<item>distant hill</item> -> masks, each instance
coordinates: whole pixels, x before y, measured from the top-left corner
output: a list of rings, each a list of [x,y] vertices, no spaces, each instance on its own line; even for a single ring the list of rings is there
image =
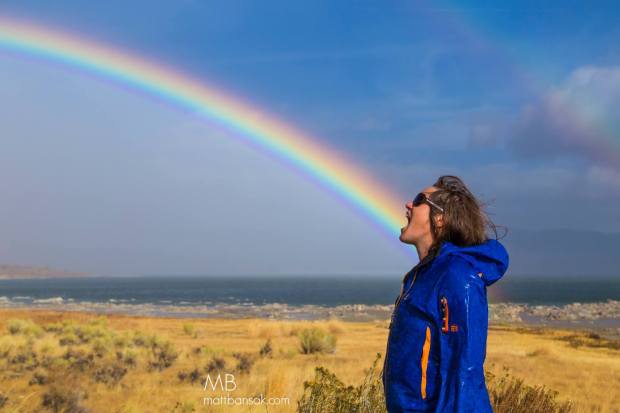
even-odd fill
[[[500,239],[507,249],[510,257],[509,273],[516,275],[551,276],[561,276],[616,277],[620,278],[620,233],[608,233],[595,231],[562,229],[530,230],[515,228],[509,228],[509,232],[505,238]]]
[[[66,270],[53,269],[47,266],[43,267],[18,265],[0,264],[0,279],[36,278],[72,277],[83,277],[88,275],[87,273],[66,271]]]

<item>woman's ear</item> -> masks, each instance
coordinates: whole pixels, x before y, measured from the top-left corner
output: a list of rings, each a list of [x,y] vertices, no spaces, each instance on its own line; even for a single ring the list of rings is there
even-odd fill
[[[442,228],[443,224],[443,214],[438,214],[434,216],[435,222],[435,226],[438,228]]]

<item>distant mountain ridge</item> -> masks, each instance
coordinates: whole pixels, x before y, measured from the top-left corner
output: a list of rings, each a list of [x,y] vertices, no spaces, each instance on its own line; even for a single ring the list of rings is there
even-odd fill
[[[80,277],[87,276],[87,273],[54,269],[47,266],[39,267],[41,266],[26,266],[22,265],[0,264],[0,279],[32,278],[43,278],[66,277]]]
[[[618,277],[620,280],[620,233],[610,233],[587,230],[555,229],[529,230],[518,228],[509,228],[507,236],[499,240],[507,248],[510,259],[508,272],[516,275],[555,276]]]

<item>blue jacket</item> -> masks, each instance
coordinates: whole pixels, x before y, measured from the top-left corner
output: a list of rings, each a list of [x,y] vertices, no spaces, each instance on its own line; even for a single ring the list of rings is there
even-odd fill
[[[436,255],[420,261],[404,278],[401,294],[393,312],[383,371],[383,382],[388,413],[413,412],[472,412],[479,413],[492,412],[485,382],[483,366],[485,358],[488,321],[488,310],[486,288],[502,277],[508,268],[509,258],[506,250],[501,243],[493,238],[479,245],[460,247],[450,242],[444,242]]]

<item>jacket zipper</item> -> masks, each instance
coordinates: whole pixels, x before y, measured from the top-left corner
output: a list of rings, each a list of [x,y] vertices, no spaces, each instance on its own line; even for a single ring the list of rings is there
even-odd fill
[[[406,275],[401,287],[401,291],[395,303],[395,306],[392,313],[390,322],[389,327],[390,332],[392,327],[394,316],[403,296],[404,289],[407,278]],[[388,338],[387,343],[386,354],[384,360],[383,368],[382,373],[382,379],[384,373],[390,347],[390,341]],[[405,293],[405,295],[410,292],[416,279],[419,268],[416,268],[411,284]]]
[[[423,262],[428,258],[428,256],[417,265],[416,266],[414,274],[411,284],[405,293],[403,294],[404,287],[407,280],[407,276],[410,272],[406,274],[403,280],[403,283],[401,287],[401,291],[397,299],[392,313],[390,322],[389,327],[389,331],[391,331],[395,313],[404,295],[408,294],[411,290],[416,280],[419,269],[427,264],[427,262]],[[390,347],[390,343],[388,338],[386,349],[386,354],[384,360],[383,368],[382,373],[382,379],[384,379],[385,369],[389,352]]]
[[[407,277],[403,280],[403,285],[401,286],[401,290],[399,295],[397,298],[391,317],[389,328],[389,330],[391,330],[394,318],[394,316],[398,308],[403,297],[408,294],[411,290],[416,280],[418,269],[416,269],[414,273],[413,279],[410,286],[409,287],[406,292],[403,293]]]
[[[442,332],[447,333],[449,332],[449,309],[448,302],[446,297],[442,297],[440,303],[441,301],[442,323]]]

